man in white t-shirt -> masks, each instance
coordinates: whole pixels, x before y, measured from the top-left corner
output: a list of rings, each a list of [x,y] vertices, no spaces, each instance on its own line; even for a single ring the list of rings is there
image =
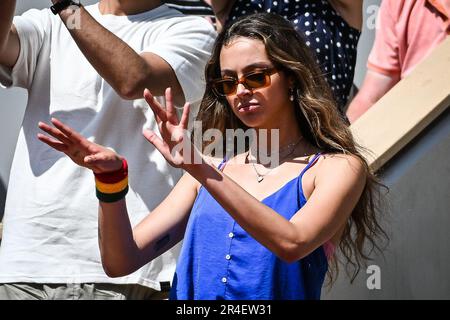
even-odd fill
[[[118,278],[108,278],[101,266],[97,238],[97,203],[93,173],[74,165],[71,160],[37,140],[38,121],[48,121],[52,117],[58,118],[97,143],[111,147],[127,158],[129,164],[130,190],[127,196],[132,223],[136,224],[166,196],[181,175],[178,169],[171,168],[159,153],[141,136],[144,128],[156,129],[153,114],[142,98],[144,87],[161,97],[166,87],[171,87],[176,96],[175,101],[181,106],[186,99],[194,106],[201,100],[204,89],[204,68],[214,41],[215,31],[209,23],[200,17],[187,17],[155,0],[100,0],[98,4],[86,7],[68,0],[52,0],[55,14],[48,10],[31,10],[13,19],[16,0],[1,0],[0,5],[0,82],[4,87],[18,86],[28,90],[28,102],[12,165],[5,210],[3,236],[0,251],[0,299],[55,298],[73,299],[80,298],[148,298],[168,289],[173,276],[179,245],[129,276]]]

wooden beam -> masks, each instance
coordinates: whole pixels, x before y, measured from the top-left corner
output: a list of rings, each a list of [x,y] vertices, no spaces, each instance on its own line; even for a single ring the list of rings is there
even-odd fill
[[[372,169],[376,172],[412,140],[445,110],[450,106],[450,36],[444,41],[422,63],[418,65],[410,75],[401,81],[351,126],[356,141],[373,153],[366,155]]]

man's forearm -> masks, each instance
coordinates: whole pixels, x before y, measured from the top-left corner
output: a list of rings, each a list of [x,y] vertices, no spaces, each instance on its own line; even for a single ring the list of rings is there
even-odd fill
[[[60,13],[60,17],[66,25],[74,40],[82,52],[90,63],[97,71],[116,91],[123,98],[130,99],[142,94],[147,75],[151,72],[150,67],[143,58],[124,42],[97,22],[82,6],[74,12],[70,9],[66,9]],[[73,24],[74,16],[71,14],[80,15],[75,18],[79,20],[79,24]]]
[[[348,119],[349,119],[350,123],[353,123],[360,117],[369,109],[371,108],[374,102],[366,100],[368,99],[362,95],[364,94],[357,94],[350,104],[347,110],[346,114]]]
[[[400,79],[399,75],[394,74],[390,75],[387,75],[376,72],[369,69],[366,74],[363,84],[358,93],[350,104],[347,110],[347,117],[352,124],[356,120],[369,109],[395,85]]]
[[[16,0],[2,0],[0,3],[0,54],[3,52],[7,43],[12,24],[12,20],[14,15],[15,10]]]

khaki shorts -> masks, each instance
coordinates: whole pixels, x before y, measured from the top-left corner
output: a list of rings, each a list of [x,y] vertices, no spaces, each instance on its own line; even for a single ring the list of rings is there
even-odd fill
[[[25,283],[12,283],[8,284],[0,284],[0,300],[160,300],[167,299],[169,295],[169,290],[159,291],[137,284],[109,284],[105,283],[73,284],[47,284]]]

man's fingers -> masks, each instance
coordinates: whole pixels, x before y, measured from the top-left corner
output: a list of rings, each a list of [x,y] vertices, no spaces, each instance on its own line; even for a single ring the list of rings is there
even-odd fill
[[[144,97],[147,102],[152,110],[158,123],[167,121],[167,117],[165,111],[154,97],[148,89],[144,89]]]

